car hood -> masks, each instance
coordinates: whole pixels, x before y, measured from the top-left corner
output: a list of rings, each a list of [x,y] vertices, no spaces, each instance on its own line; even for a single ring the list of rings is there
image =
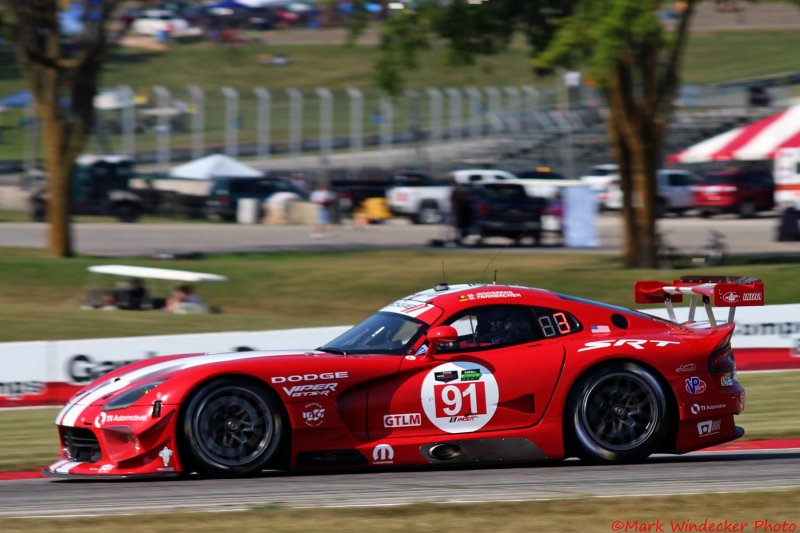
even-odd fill
[[[164,356],[136,362],[117,369],[99,378],[80,391],[68,401],[67,406],[74,405],[88,406],[103,400],[127,388],[169,377],[183,371],[225,363],[262,360],[266,358],[286,364],[299,363],[312,357],[339,358],[343,356],[316,351],[249,351],[245,352],[236,352],[205,354],[201,353]]]

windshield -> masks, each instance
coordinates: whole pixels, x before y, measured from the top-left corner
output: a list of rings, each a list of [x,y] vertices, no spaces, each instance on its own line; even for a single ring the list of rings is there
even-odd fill
[[[385,312],[378,312],[325,345],[318,350],[337,353],[352,354],[378,353],[383,354],[405,354],[421,333],[426,324],[410,317],[395,313]]]

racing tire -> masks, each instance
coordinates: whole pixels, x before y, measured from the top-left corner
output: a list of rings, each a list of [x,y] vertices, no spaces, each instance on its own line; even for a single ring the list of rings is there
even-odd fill
[[[182,456],[187,458],[191,468],[203,475],[214,476],[243,476],[261,471],[278,455],[285,431],[283,412],[278,402],[265,386],[249,380],[237,378],[221,378],[205,384],[192,394],[183,411],[181,420]]]
[[[570,393],[565,414],[565,426],[568,445],[581,459],[597,463],[629,463],[643,460],[660,447],[671,428],[671,409],[665,386],[651,370],[635,362],[622,362],[602,366],[587,373],[578,380]]]

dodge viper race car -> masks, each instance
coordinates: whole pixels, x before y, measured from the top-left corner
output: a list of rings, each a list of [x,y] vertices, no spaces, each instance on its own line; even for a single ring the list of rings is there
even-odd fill
[[[372,467],[526,462],[575,456],[594,462],[634,462],[654,453],[683,453],[732,440],[744,434],[733,418],[743,410],[745,391],[737,380],[731,342],[735,306],[764,305],[763,283],[755,278],[693,277],[666,283],[639,280],[634,287],[636,303],[665,303],[672,320],[664,320],[642,312],[539,289],[496,285],[440,285],[394,302],[322,347],[302,353],[248,352],[164,356],[134,363],[108,373],[75,395],[56,417],[63,457],[45,470],[47,476],[168,476],[195,472],[215,476],[240,476],[271,468]],[[689,322],[676,323],[673,303],[689,300]],[[717,323],[711,305],[730,307],[727,323]],[[704,306],[708,320],[695,321],[695,310]]]

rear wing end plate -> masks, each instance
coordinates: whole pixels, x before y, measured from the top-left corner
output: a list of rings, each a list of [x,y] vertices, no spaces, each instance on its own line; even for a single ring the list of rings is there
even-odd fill
[[[673,304],[683,302],[684,296],[689,296],[689,313],[688,322],[693,322],[698,301],[702,300],[711,327],[716,327],[717,323],[712,311],[712,306],[729,307],[728,323],[733,323],[736,307],[764,305],[764,288],[762,280],[752,277],[710,276],[685,276],[670,283],[650,280],[636,281],[634,286],[635,302],[641,304],[664,303],[671,320],[676,321]]]

